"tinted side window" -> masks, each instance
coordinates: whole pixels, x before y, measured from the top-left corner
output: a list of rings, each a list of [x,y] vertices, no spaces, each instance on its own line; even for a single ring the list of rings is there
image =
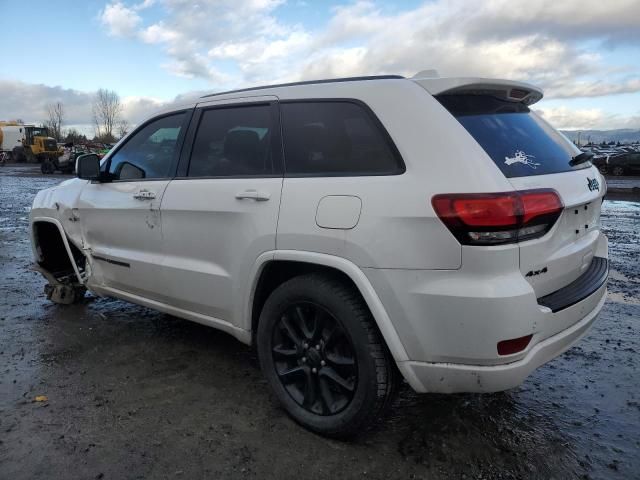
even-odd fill
[[[126,180],[164,178],[171,176],[171,169],[177,154],[177,142],[185,117],[185,112],[173,115],[167,116],[151,122],[135,134],[111,157],[109,171],[118,180]]]
[[[275,134],[271,114],[273,108],[269,105],[253,105],[205,110],[202,115],[193,146],[188,173],[188,177],[229,176],[261,176],[273,174],[272,141]]]
[[[385,175],[402,173],[404,169],[402,162],[386,133],[370,113],[359,104],[346,101],[314,101],[285,103],[281,105],[286,174],[331,175],[337,176],[362,175]]]

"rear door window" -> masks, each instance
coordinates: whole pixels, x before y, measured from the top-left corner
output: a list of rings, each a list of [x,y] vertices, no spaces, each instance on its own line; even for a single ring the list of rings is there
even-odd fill
[[[354,101],[314,101],[284,102],[281,106],[286,175],[292,176],[349,176],[372,175],[394,175],[404,172],[404,165],[389,136],[375,116],[364,106]]]
[[[568,163],[580,152],[574,145],[525,105],[485,95],[442,95],[435,98],[453,115],[481,146],[507,178],[559,173],[589,167],[589,162],[572,167]]]
[[[258,105],[238,106],[210,109],[203,111],[193,146],[188,172],[188,177],[220,177],[269,176],[274,174],[273,147],[277,129],[273,117],[273,107],[268,104]]]

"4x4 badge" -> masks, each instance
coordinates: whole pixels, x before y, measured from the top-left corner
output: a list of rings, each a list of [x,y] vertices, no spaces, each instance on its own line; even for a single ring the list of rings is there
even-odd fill
[[[530,277],[535,276],[549,272],[548,271],[548,267],[545,266],[544,268],[537,270],[533,271],[533,270],[528,272],[525,276],[526,277]]]
[[[591,191],[598,190],[599,192],[599,183],[597,179],[596,178],[592,179],[591,179],[587,177],[587,181],[589,190]]]

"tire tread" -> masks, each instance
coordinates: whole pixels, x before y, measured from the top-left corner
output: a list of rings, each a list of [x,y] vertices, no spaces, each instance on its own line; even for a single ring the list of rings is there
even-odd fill
[[[355,287],[336,275],[317,273],[312,273],[295,277],[282,284],[278,289],[291,287],[294,282],[309,282],[315,289],[327,292],[345,305],[354,313],[353,317],[366,333],[368,352],[374,361],[375,369],[376,392],[373,405],[367,408],[366,414],[359,415],[350,422],[339,425],[333,430],[322,429],[322,431],[308,427],[326,436],[337,438],[353,437],[374,428],[383,417],[392,402],[396,389],[398,373],[392,357],[372,316],[362,297]]]

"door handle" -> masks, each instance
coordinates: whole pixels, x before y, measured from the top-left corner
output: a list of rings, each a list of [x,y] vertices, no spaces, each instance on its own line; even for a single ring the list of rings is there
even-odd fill
[[[147,190],[141,190],[133,194],[133,198],[135,199],[142,200],[150,200],[155,199],[156,196],[155,193]]]
[[[270,193],[256,190],[246,190],[236,194],[235,199],[252,199],[258,201],[266,201],[270,199]]]

